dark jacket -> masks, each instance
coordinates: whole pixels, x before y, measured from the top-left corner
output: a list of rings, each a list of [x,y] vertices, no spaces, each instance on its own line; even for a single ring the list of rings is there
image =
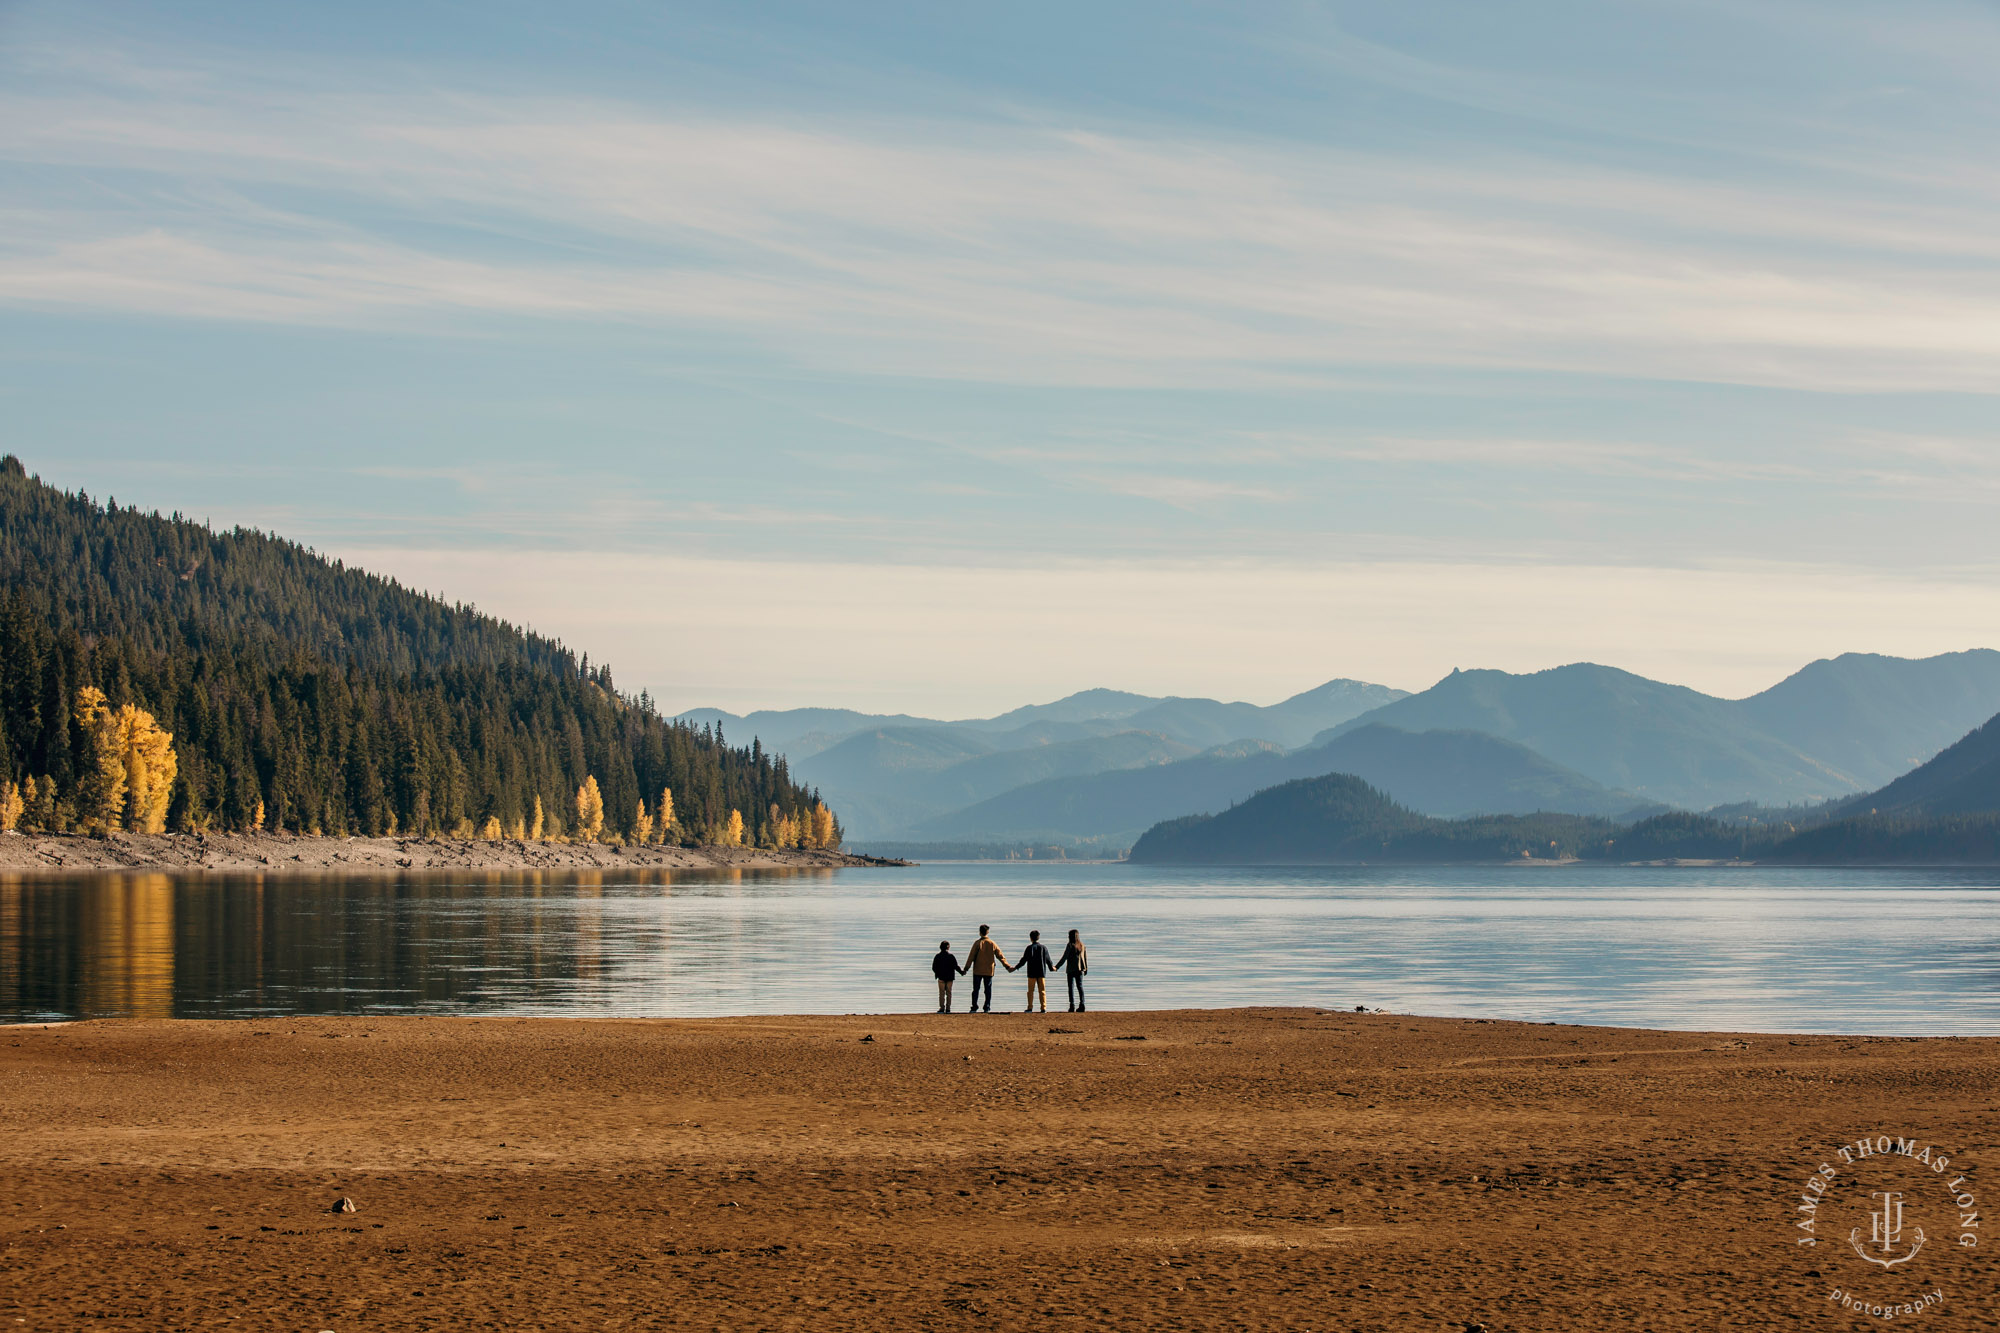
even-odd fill
[[[1055,965],[1058,970],[1065,970],[1070,975],[1083,975],[1087,973],[1087,955],[1082,946],[1071,942],[1066,948],[1064,953]]]
[[[1029,944],[1020,957],[1019,967],[1026,969],[1030,978],[1045,978],[1053,966],[1051,957],[1045,945],[1038,941]]]
[[[940,980],[953,980],[960,972],[958,961],[952,952],[945,950],[935,954],[932,966],[934,977]]]

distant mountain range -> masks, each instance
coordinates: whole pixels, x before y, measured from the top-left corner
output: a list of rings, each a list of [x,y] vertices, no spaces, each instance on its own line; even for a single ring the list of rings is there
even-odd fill
[[[2000,652],[1981,649],[1916,660],[1856,653],[1815,662],[1759,694],[1731,701],[1600,665],[1577,664],[1521,675],[1489,670],[1457,671],[1417,695],[1343,678],[1268,707],[1096,689],[989,718],[948,721],[809,708],[738,716],[699,709],[684,718],[720,724],[737,743],[753,733],[837,804],[856,842],[1123,845],[1157,822],[1183,814],[1216,812],[1278,783],[1335,772],[1354,773],[1415,814],[1443,817],[1545,811],[1631,819],[1666,807],[1700,811],[1726,805],[1812,806],[1888,785],[2000,709]]]
[[[1134,837],[1165,813],[1220,810],[1264,788],[1294,779],[1336,772],[1358,775],[1419,812],[1445,816],[1549,810],[1612,815],[1645,805],[1640,797],[1607,788],[1512,741],[1470,731],[1408,732],[1378,723],[1364,725],[1306,749],[1287,752],[1268,745],[1222,747],[1192,758],[1153,767],[1062,778],[1028,785],[914,826],[912,839],[944,841],[983,837],[1034,841]]]
[[[1843,802],[1799,811],[1795,821],[1734,822],[1676,810],[1632,822],[1558,813],[1442,820],[1415,812],[1350,773],[1281,782],[1218,814],[1192,814],[1160,822],[1145,832],[1131,850],[1134,861],[1176,864],[1319,864],[1568,858],[1643,861],[1663,859],[1741,859],[1802,864],[2000,864],[2000,716],[1995,717],[1928,762],[1877,791]]]
[[[1729,701],[1607,667],[1581,663],[1522,676],[1496,671],[1456,671],[1433,687],[1340,724],[1331,732],[1382,722],[1411,731],[1438,729],[1470,730],[1514,740],[1598,782],[1668,805],[1697,810],[1728,802],[1809,803],[1873,788],[1909,770],[2000,709],[2000,651],[1977,650],[1918,660],[1856,654],[1816,662],[1760,694]]]
[[[1352,680],[1334,680],[1268,707],[1196,698],[1148,696],[1106,689],[1087,690],[1047,704],[1025,706],[991,718],[948,721],[811,708],[734,715],[708,708],[681,714],[688,723],[719,723],[738,744],[754,734],[768,750],[785,753],[793,774],[815,785],[841,812],[844,827],[855,841],[901,834],[927,819],[983,801],[1003,791],[1052,778],[1166,764],[1222,743],[1254,739],[1282,748],[1298,745],[1339,722],[1403,697],[1403,691]]]

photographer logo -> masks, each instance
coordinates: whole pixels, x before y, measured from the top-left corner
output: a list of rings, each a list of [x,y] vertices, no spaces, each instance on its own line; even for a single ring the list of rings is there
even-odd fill
[[[1935,1310],[1945,1302],[1960,1254],[1977,1248],[1982,1228],[1977,1195],[1968,1170],[1954,1163],[1951,1153],[1914,1135],[1881,1133],[1857,1138],[1833,1150],[1807,1175],[1793,1208],[1794,1241],[1813,1262],[1809,1275],[1829,1282],[1827,1301],[1845,1312],[1885,1321],[1911,1318]]]

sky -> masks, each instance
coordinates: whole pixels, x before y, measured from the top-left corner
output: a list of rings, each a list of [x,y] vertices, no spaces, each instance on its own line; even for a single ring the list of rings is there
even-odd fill
[[[1842,650],[1913,655],[2000,644],[2000,225],[2000,9],[1988,4],[1702,3],[840,4],[0,3],[0,443],[48,481],[142,507],[270,529],[564,639],[671,708],[821,705],[970,717],[1095,686],[1270,702],[1338,676],[1420,689],[1457,666],[1529,670],[1590,659],[1735,697]]]

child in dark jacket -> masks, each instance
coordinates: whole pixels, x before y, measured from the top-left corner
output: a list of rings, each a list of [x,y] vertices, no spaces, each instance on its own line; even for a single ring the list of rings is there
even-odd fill
[[[933,973],[938,983],[939,1005],[937,1013],[951,1013],[953,980],[964,971],[951,951],[949,940],[940,942],[939,951],[932,961]]]

